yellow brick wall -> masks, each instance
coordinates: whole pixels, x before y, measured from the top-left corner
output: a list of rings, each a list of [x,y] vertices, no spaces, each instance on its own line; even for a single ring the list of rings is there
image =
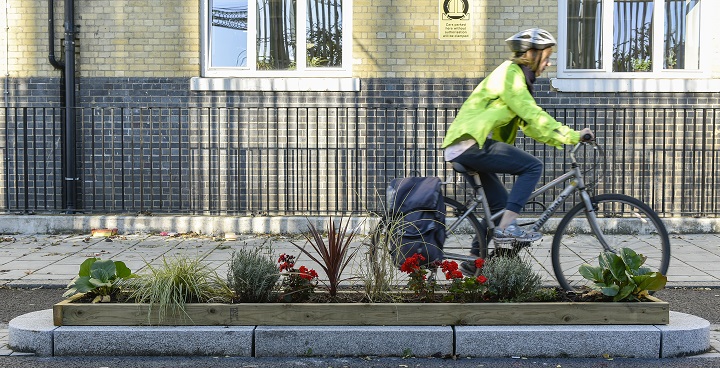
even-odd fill
[[[470,0],[473,22],[473,40],[439,40],[439,12],[440,2],[436,0],[399,1],[395,0],[354,0],[354,25],[353,74],[361,78],[384,77],[420,77],[425,78],[448,77],[481,77],[508,58],[509,52],[503,40],[520,30],[533,27],[541,27],[555,33],[557,29],[557,0]],[[554,67],[547,70],[554,73]]]
[[[354,0],[353,19],[353,76],[363,78],[405,78],[482,77],[509,56],[504,39],[519,30],[532,27],[541,27],[557,34],[557,0],[470,0],[473,22],[473,40],[440,40],[438,36],[440,0]],[[199,0],[75,0],[78,31],[77,50],[77,69],[79,77],[194,77],[200,74]],[[61,74],[48,63],[47,0],[0,0],[0,73],[14,77],[57,77]],[[63,21],[63,1],[55,1],[56,57],[64,58],[61,40],[64,34]],[[720,77],[720,57],[710,57],[714,77]],[[720,37],[717,33],[708,37],[713,45],[720,45]],[[555,77],[555,66],[548,68],[546,76]],[[720,1],[712,7],[704,10],[713,11],[720,8]],[[709,47],[717,51],[720,47]]]
[[[77,70],[80,77],[198,77],[200,70],[199,0],[75,0],[75,22],[77,26]],[[3,13],[0,22],[3,32],[0,47],[8,49],[1,61],[3,75],[7,73],[12,77],[58,77],[60,72],[54,69],[48,62],[48,9],[47,0],[2,0]],[[64,59],[62,40],[64,33],[64,1],[55,1],[55,50],[57,59]]]
[[[199,75],[200,53],[199,18],[199,0],[77,0],[78,12],[78,23],[81,27],[80,57],[78,63],[81,75],[100,77],[191,77]]]
[[[53,67],[48,63],[47,8],[47,2],[35,1],[6,0],[2,2],[2,17],[0,21],[0,30],[3,34],[0,53],[3,73],[13,77],[46,76],[53,72]]]

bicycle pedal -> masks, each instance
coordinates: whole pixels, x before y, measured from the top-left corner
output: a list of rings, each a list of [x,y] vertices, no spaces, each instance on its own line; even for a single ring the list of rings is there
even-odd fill
[[[516,240],[517,239],[511,238],[493,238],[493,241],[498,244],[513,244]]]

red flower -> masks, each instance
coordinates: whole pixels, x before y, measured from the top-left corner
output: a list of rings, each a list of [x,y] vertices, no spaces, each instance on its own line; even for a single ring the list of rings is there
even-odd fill
[[[294,260],[295,256],[288,255],[283,253],[279,256],[278,263],[280,263],[279,269],[280,271],[289,270],[293,268],[295,264]]]
[[[482,268],[484,266],[485,260],[481,258],[477,258],[475,261],[475,267],[478,268]]]
[[[485,276],[481,275],[476,278],[476,279],[478,283],[483,284],[487,282],[487,278]]]
[[[420,269],[420,262],[425,260],[425,258],[421,253],[417,253],[412,256],[405,259],[404,263],[401,265],[400,270],[407,273],[412,273]]]
[[[454,261],[449,261],[445,260],[440,264],[442,271],[445,275],[446,279],[450,280],[455,279],[459,279],[464,278],[462,274],[458,269],[458,264]]]
[[[306,280],[312,280],[313,278],[317,278],[318,276],[317,272],[313,269],[308,269],[308,268],[304,266],[300,266],[299,270],[299,277],[300,277]]]
[[[450,272],[458,269],[458,264],[454,261],[450,261],[446,260],[441,263],[441,267],[443,272]]]

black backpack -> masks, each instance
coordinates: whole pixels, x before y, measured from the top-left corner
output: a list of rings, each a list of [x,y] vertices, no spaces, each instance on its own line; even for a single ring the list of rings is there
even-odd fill
[[[443,247],[446,235],[445,220],[445,205],[441,190],[441,180],[436,177],[407,177],[392,180],[387,192],[387,198],[390,215],[389,234],[393,239],[391,253],[399,266],[409,257],[420,252],[426,260],[420,264],[427,266],[443,259]]]

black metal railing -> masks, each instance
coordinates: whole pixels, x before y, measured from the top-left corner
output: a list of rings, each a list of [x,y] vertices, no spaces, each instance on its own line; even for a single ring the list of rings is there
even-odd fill
[[[193,108],[78,108],[77,113],[77,210],[87,213],[133,213],[140,212],[251,215],[349,215],[381,210],[385,188],[392,178],[413,175],[437,176],[451,181],[446,190],[450,195],[463,196],[464,184],[442,160],[441,141],[457,110],[444,108],[304,107],[247,107],[233,108],[201,107]],[[720,108],[669,108],[605,107],[601,108],[557,108],[547,110],[559,120],[574,127],[592,127],[607,152],[607,164],[599,174],[604,178],[594,189],[599,193],[620,192],[643,199],[664,216],[718,216],[720,209],[716,196],[720,191],[720,181],[715,174],[720,157]],[[63,192],[62,135],[64,112],[61,108],[33,107],[2,108],[0,145],[3,162],[0,207],[7,212],[62,212],[66,203]],[[526,138],[518,138],[518,144],[545,161],[544,181],[566,169],[565,151],[555,149]]]

